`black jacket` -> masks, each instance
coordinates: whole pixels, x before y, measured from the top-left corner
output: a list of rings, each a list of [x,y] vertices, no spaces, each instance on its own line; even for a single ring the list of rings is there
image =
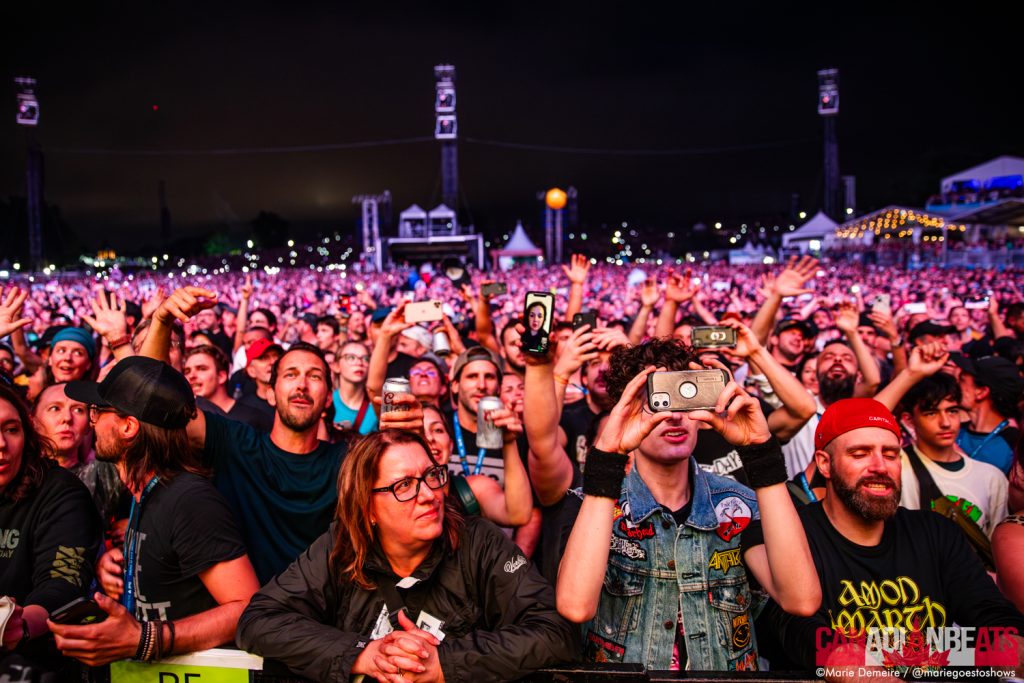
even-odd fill
[[[429,556],[412,576],[420,580],[410,588],[398,591],[414,622],[422,609],[444,622],[442,628],[446,636],[437,650],[446,682],[471,681],[478,683],[516,679],[536,669],[575,658],[579,645],[573,627],[558,615],[554,607],[554,591],[522,555],[521,551],[493,524],[478,517],[468,517],[457,551],[452,552],[440,539]],[[238,623],[237,644],[244,649],[281,661],[298,674],[320,681],[347,681],[356,658],[367,644],[386,600],[379,590],[365,591],[353,585],[340,585],[328,562],[333,540],[331,531],[317,539],[291,566],[256,593]],[[368,575],[374,583],[399,580],[379,551],[366,560]]]

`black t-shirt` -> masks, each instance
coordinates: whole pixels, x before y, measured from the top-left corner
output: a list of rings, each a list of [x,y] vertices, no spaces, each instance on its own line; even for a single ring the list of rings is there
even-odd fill
[[[245,423],[261,432],[270,432],[273,427],[276,410],[265,400],[260,398],[256,393],[244,395],[238,399],[226,416],[230,419]]]
[[[565,495],[552,505],[540,508],[542,515],[540,540],[532,559],[543,577],[553,585],[556,584],[559,565],[576,519],[581,508],[583,495],[580,489],[583,479],[578,469],[573,472],[573,479]]]
[[[504,487],[504,462],[503,449],[485,449],[483,465],[480,474],[489,476]],[[475,474],[477,461],[479,452],[476,441],[476,433],[460,427],[456,412],[453,416],[450,426],[453,430],[460,429],[464,441],[466,457],[471,474]],[[453,435],[454,447],[453,455],[449,463],[449,469],[452,473],[464,474],[457,441]],[[521,435],[517,440],[517,447],[521,459],[528,472],[528,444],[525,435]]]
[[[331,444],[321,441],[314,451],[306,454],[292,453],[279,448],[271,441],[270,436],[241,423],[206,413],[206,438],[203,451],[214,470],[214,484],[229,503],[239,525],[254,568],[261,584],[282,571],[317,538],[328,529],[337,505],[337,475],[347,447],[345,443]]]
[[[74,474],[48,462],[46,472],[38,491],[15,504],[6,496],[0,496],[0,595],[11,596],[19,605],[38,604],[51,612],[78,597],[84,596],[91,586],[94,575],[94,565],[101,538],[100,520],[88,489]]]
[[[408,378],[411,367],[421,360],[420,359],[404,353],[398,352],[395,359],[390,362],[387,367],[386,374],[386,378],[399,377]]]
[[[744,467],[736,447],[725,440],[720,433],[712,429],[700,429],[697,434],[697,440],[692,455],[699,466],[707,472],[734,479],[743,485],[748,485]]]
[[[228,505],[208,479],[189,473],[181,473],[169,480],[160,480],[137,508],[124,543],[125,552],[135,556],[136,618],[140,620],[172,620],[184,618],[216,607],[217,603],[199,577],[200,573],[220,563],[241,557],[246,551]]]
[[[820,502],[798,508],[822,589],[822,604],[815,616],[809,618],[795,617],[776,609],[772,611],[773,622],[787,653],[804,669],[815,668],[820,626],[853,635],[856,628],[885,627],[910,628],[904,623],[894,623],[909,616],[919,621],[919,628],[958,626],[1013,627],[1024,633],[1024,618],[996,587],[956,524],[930,511],[913,511],[901,508],[886,523],[881,542],[875,547],[860,546],[846,539],[831,525]],[[764,542],[760,521],[752,521],[742,536],[743,552]]]
[[[584,399],[564,406],[559,424],[567,436],[565,451],[576,468],[578,468],[581,461],[585,459],[588,447],[587,435],[598,415],[592,411],[587,401]]]

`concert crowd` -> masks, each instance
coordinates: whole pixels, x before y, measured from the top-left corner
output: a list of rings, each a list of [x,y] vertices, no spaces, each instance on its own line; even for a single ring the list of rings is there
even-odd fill
[[[382,681],[509,680],[568,663],[638,663],[650,670],[783,671],[846,680],[905,665],[942,667],[950,662],[872,650],[873,634],[964,628],[992,634],[971,664],[1024,672],[1024,466],[1019,427],[1024,396],[1024,280],[1017,270],[903,269],[800,257],[767,266],[688,262],[614,266],[574,254],[565,266],[519,263],[504,271],[401,267],[373,273],[356,264],[320,271],[298,268],[188,276],[154,271],[14,278],[0,290],[0,655],[18,656],[65,676],[120,660],[151,662],[221,646],[242,648],[309,680],[332,681],[362,675]]]

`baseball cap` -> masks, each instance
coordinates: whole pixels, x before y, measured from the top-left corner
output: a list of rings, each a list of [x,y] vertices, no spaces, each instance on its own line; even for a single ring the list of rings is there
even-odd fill
[[[166,429],[183,429],[195,414],[196,406],[194,394],[185,377],[168,364],[143,356],[130,356],[118,362],[102,382],[72,381],[65,386],[65,394],[74,400],[103,407],[112,407],[143,422]]]
[[[433,342],[433,335],[420,325],[415,325],[402,331],[401,335],[413,340],[428,350],[432,348]]]
[[[850,398],[837,401],[828,407],[820,419],[814,434],[814,444],[816,449],[821,449],[840,435],[853,430],[866,427],[875,427],[889,430],[900,440],[901,435],[898,423],[892,413],[881,403],[871,398]]]
[[[911,330],[908,339],[912,343],[922,336],[928,335],[941,337],[955,332],[956,328],[950,325],[941,325],[929,320],[915,325]]]
[[[95,357],[96,353],[96,345],[93,337],[86,329],[75,327],[65,327],[54,334],[50,343],[51,350],[58,342],[65,341],[69,341],[77,343],[83,346],[91,359]]]
[[[975,359],[960,355],[951,356],[951,359],[963,372],[972,376],[978,384],[987,387],[995,394],[1017,400],[1024,391],[1024,380],[1017,365],[1011,360],[996,356],[989,356]]]
[[[311,313],[305,313],[299,316],[299,320],[303,321],[311,327],[315,329],[317,325],[317,316]]]
[[[776,336],[790,329],[799,329],[806,339],[816,335],[810,323],[806,321],[796,318],[785,318],[777,324],[774,333]]]
[[[465,365],[471,362],[481,360],[491,362],[497,370],[498,378],[500,382],[503,373],[501,360],[491,351],[481,346],[473,346],[461,353],[458,357],[453,367],[452,376],[453,380],[458,380]]]
[[[252,361],[261,357],[269,350],[274,349],[283,354],[284,350],[281,346],[268,339],[262,338],[253,342],[246,350],[246,365],[248,366]]]

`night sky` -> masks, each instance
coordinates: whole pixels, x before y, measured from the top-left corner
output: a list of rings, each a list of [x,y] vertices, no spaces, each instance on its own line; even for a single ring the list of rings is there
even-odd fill
[[[555,185],[578,187],[582,223],[593,228],[626,220],[657,230],[788,214],[793,193],[800,194],[800,208],[813,213],[821,204],[822,124],[816,112],[816,69],[835,66],[841,71],[840,171],[856,176],[861,212],[894,202],[920,206],[938,187],[939,177],[1002,154],[1024,155],[1021,109],[1024,92],[1016,24],[995,7],[944,11],[932,5],[902,14],[848,15],[789,7],[774,13],[729,2],[718,14],[640,3],[558,5],[495,3],[362,4],[174,2],[69,7],[27,2],[7,15],[2,47],[6,98],[0,133],[0,198],[24,194],[24,131],[14,124],[14,75],[37,77],[42,120],[36,133],[46,155],[46,194],[86,245],[137,249],[159,233],[157,182],[164,178],[176,237],[207,233],[225,224],[240,234],[260,210],[274,211],[290,221],[297,235],[316,229],[353,230],[358,213],[351,196],[391,189],[397,209],[440,202],[439,149],[434,141],[352,150],[270,154],[190,155],[181,151],[349,143],[433,136],[433,64],[448,62],[457,66],[462,211],[490,235],[510,229],[517,218],[537,224],[536,191]],[[538,146],[617,150],[687,150],[686,154],[612,154],[498,147],[469,139]],[[167,150],[169,155],[126,155],[145,150]]]

